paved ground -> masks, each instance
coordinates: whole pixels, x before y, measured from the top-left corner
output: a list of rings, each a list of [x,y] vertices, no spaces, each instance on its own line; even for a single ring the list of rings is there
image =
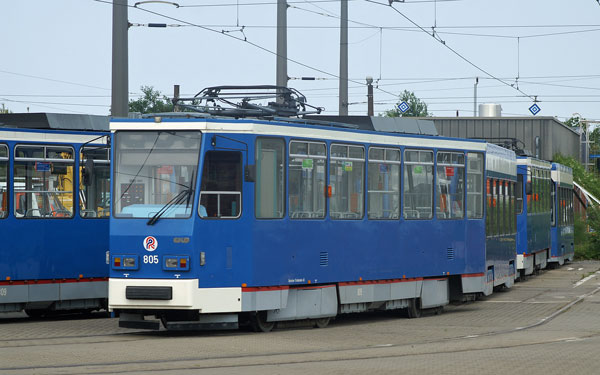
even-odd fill
[[[314,329],[307,326],[284,327],[267,334],[242,331],[175,334],[164,332],[133,331],[117,328],[117,321],[99,313],[85,318],[75,317],[34,320],[19,314],[6,314],[0,321],[0,374],[111,374],[115,373],[136,374],[342,374],[387,373],[502,374],[517,372],[531,374],[600,374],[600,262],[576,262],[558,269],[546,271],[514,286],[511,290],[496,293],[475,303],[447,307],[442,315],[430,315],[417,319],[406,319],[399,313],[373,313],[342,316],[325,329]]]

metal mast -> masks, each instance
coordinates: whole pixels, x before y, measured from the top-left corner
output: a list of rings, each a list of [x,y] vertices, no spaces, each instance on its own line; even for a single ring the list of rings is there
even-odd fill
[[[341,0],[340,25],[340,72],[339,77],[339,116],[348,116],[348,0]]]
[[[277,45],[276,68],[276,85],[282,87],[287,87],[288,82],[287,65],[287,9],[288,5],[286,0],[277,0]]]
[[[128,19],[127,0],[113,0],[112,55],[112,87],[111,110],[111,116],[116,117],[128,117]]]

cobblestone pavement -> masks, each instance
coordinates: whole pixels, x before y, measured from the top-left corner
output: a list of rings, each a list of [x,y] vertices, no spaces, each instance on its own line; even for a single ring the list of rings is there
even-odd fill
[[[419,319],[407,319],[397,312],[356,314],[339,317],[323,330],[300,325],[284,327],[267,334],[236,331],[181,333],[135,331],[118,328],[117,320],[98,313],[83,318],[74,316],[49,319],[30,319],[21,314],[5,314],[0,320],[0,374],[110,374],[114,373],[143,374],[150,372],[158,374],[363,374],[368,371],[378,373],[433,373],[458,374],[524,372],[531,374],[597,374],[600,363],[600,262],[575,262],[554,270],[548,270],[517,284],[509,290],[499,292],[473,303],[446,307],[443,315],[427,315]]]

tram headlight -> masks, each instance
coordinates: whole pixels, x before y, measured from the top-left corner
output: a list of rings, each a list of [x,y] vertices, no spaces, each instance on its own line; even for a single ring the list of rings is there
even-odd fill
[[[123,260],[123,267],[132,268],[134,268],[136,265],[136,258],[134,257],[124,257]]]
[[[163,269],[167,271],[185,271],[189,270],[190,266],[189,261],[189,256],[178,256],[172,255],[174,256],[163,256]]]
[[[165,259],[165,267],[168,268],[172,268],[174,269],[178,267],[178,260],[177,258],[167,257]]]
[[[111,264],[113,269],[124,270],[137,270],[139,265],[138,264],[138,255],[113,255]]]

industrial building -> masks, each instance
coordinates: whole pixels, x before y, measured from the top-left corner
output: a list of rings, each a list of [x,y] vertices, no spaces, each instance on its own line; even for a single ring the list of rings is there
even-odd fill
[[[553,117],[537,117],[530,116],[526,117],[431,117],[425,118],[434,122],[439,135],[449,137],[485,139],[493,143],[503,143],[510,140],[516,140],[518,147],[526,151],[529,155],[546,160],[553,160],[553,156],[558,153],[580,159],[580,136],[576,130],[564,124]]]

